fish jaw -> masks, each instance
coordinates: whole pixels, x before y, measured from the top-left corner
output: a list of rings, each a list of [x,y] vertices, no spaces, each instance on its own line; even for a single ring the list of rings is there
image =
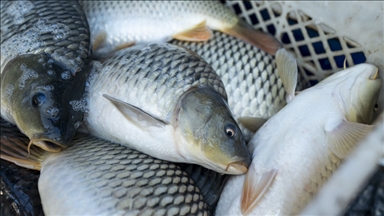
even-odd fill
[[[228,173],[229,174],[240,175],[246,173],[248,170],[249,162],[244,161],[241,161],[237,162],[233,162],[228,165],[226,169],[226,170]]]

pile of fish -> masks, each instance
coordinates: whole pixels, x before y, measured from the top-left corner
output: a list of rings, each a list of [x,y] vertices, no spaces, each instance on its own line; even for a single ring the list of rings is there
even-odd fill
[[[175,1],[73,1],[56,3],[41,1],[1,1],[1,158],[30,169],[41,170],[37,185],[45,215],[97,214],[120,215],[175,215],[280,214],[298,214],[363,136],[368,134],[380,87],[376,66],[361,64],[332,75],[317,85],[301,92],[295,92],[304,83],[299,77],[295,60],[273,36],[254,29],[219,2]]]

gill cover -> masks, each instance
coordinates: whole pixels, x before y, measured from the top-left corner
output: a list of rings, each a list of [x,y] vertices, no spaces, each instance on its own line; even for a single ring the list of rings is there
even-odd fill
[[[207,87],[202,88],[193,88],[185,93],[180,100],[177,110],[178,112],[176,121],[181,131],[182,137],[190,143],[187,147],[197,158],[199,164],[204,163],[207,168],[218,170],[218,172],[230,174],[244,174],[247,170],[251,161],[251,156],[248,150],[242,133],[229,110],[228,106],[220,94]]]
[[[83,96],[85,88],[85,81],[87,76],[87,72],[83,71],[73,76],[69,70],[51,58],[49,54],[29,54],[19,56],[11,60],[5,67],[1,77],[2,103],[11,119],[15,122],[19,129],[31,139],[31,144],[37,145],[45,150],[53,152],[59,151],[67,146],[73,137],[77,128],[82,120],[84,109],[77,107]],[[4,114],[2,108],[2,116]]]

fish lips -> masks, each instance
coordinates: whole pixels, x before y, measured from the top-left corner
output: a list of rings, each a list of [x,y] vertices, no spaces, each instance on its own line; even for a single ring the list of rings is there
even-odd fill
[[[55,141],[44,136],[39,137],[41,138],[32,138],[28,146],[28,152],[30,151],[30,147],[33,145],[34,145],[46,151],[51,152],[59,152],[66,147],[66,146],[59,143]]]
[[[250,161],[244,160],[242,161],[240,161],[231,163],[227,166],[225,172],[226,170],[227,174],[238,175],[245,174],[248,170],[249,164],[250,166]]]

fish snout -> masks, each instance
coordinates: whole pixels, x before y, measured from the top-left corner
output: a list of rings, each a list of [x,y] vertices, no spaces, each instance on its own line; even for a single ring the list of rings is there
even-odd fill
[[[369,78],[371,80],[376,80],[379,76],[379,71],[377,67],[376,68],[376,69],[371,75]]]
[[[238,175],[245,174],[248,170],[249,165],[250,167],[251,160],[250,162],[249,158],[247,158],[241,161],[233,162],[227,165],[226,172],[233,175]]]

